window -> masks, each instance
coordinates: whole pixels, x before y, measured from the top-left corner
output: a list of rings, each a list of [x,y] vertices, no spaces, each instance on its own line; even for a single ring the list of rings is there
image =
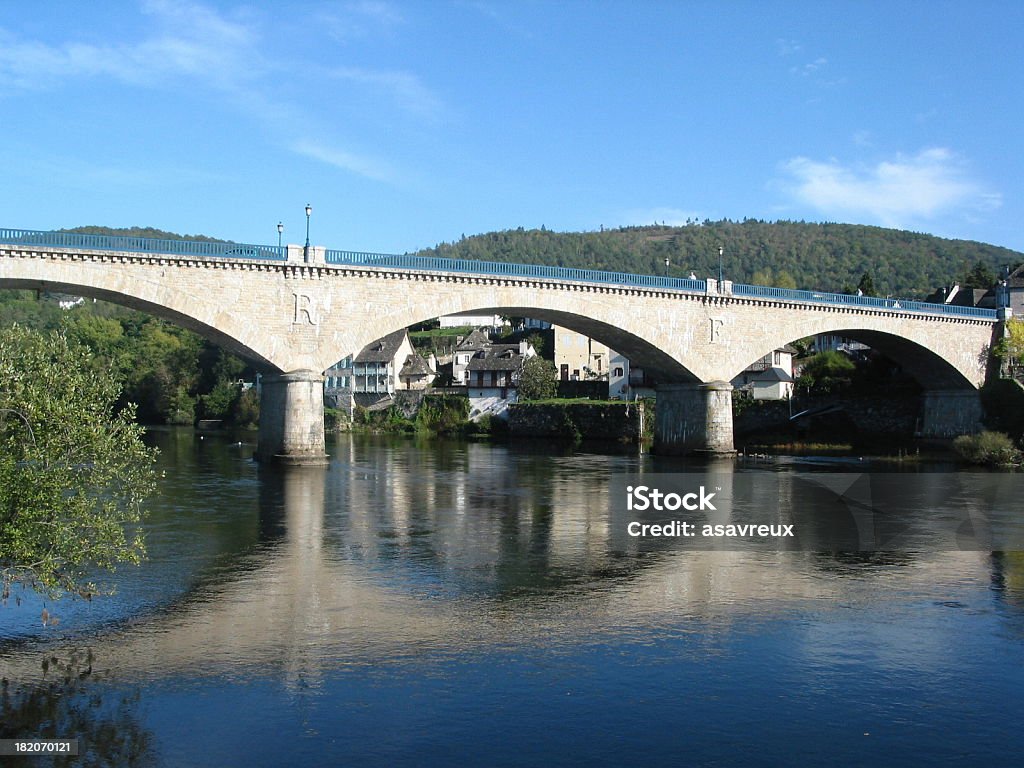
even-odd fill
[[[624,375],[624,369],[620,366],[619,366],[614,369],[614,376],[619,377],[623,377]]]

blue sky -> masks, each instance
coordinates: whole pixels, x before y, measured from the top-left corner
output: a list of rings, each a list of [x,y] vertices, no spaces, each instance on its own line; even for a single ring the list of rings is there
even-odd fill
[[[169,0],[97,3],[0,1],[0,226],[45,229],[91,224],[142,226],[272,244],[283,220],[286,242],[304,242],[305,203],[313,205],[312,241],[334,248],[402,252],[486,231],[519,227],[574,231],[633,224],[726,218],[797,219],[891,226],[1024,249],[1024,160],[1021,146],[1024,2],[544,2],[469,0],[236,3]]]

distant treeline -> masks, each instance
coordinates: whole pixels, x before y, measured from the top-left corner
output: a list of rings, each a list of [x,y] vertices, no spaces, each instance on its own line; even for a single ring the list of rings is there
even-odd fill
[[[232,242],[203,235],[184,235],[149,227],[114,228],[98,226],[83,226],[60,230],[64,232],[92,235],[111,235],[127,237],[135,237],[153,239],[184,239],[208,242]]]
[[[995,275],[1003,265],[1014,265],[1024,261],[1024,254],[1009,249],[971,241],[951,240],[912,232],[860,225],[751,220],[737,221],[694,222],[686,226],[662,226],[626,227],[595,232],[573,233],[518,229],[472,236],[419,251],[420,255],[536,264],[687,277],[691,271],[701,278],[719,276],[719,246],[723,249],[722,266],[725,278],[742,283],[853,293],[867,274],[878,294],[922,299],[940,286],[964,280],[980,263]]]

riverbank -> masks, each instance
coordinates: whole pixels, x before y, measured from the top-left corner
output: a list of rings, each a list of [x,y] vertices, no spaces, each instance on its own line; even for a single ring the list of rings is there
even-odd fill
[[[560,398],[510,404],[502,417],[486,414],[470,418],[470,401],[463,393],[401,392],[383,407],[354,407],[351,411],[325,408],[325,426],[328,433],[397,434],[494,440],[542,440],[568,443],[648,445],[652,444],[657,403],[654,399],[633,402]],[[955,450],[952,440],[922,440],[914,436],[917,400],[908,397],[889,399],[875,397],[814,402],[762,401],[738,400],[734,403],[734,446],[740,456],[866,456],[878,461],[909,463],[923,458],[994,466],[1015,465],[1001,454],[991,461],[987,450]],[[790,410],[812,414],[804,418],[790,418]]]
[[[330,432],[361,432],[379,434],[431,434],[443,436],[467,436],[504,438],[637,443],[653,439],[654,411],[653,401],[626,402],[622,401],[598,401],[581,398],[522,402],[509,405],[504,417],[487,414],[470,419],[469,399],[460,395],[423,395],[412,405],[396,403],[378,409],[354,408],[351,414],[335,409],[325,409],[326,428]]]

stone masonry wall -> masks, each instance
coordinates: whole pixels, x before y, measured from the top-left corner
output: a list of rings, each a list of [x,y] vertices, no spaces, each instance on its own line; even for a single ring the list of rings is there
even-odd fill
[[[518,403],[509,406],[509,434],[515,437],[563,438],[570,439],[577,437],[585,439],[626,441],[635,442],[639,439],[641,427],[641,407],[634,403],[596,404],[583,403],[545,404]],[[653,415],[648,408],[642,417],[646,420],[653,419]]]
[[[853,398],[821,397],[802,397],[793,401],[792,413],[833,405],[841,406],[841,411],[816,417],[809,417],[798,424],[790,423],[790,404],[785,401],[757,401],[738,407],[733,419],[736,438],[759,433],[774,433],[806,431],[854,431],[867,435],[887,434],[913,436],[920,426],[922,401],[920,396],[903,395]]]

